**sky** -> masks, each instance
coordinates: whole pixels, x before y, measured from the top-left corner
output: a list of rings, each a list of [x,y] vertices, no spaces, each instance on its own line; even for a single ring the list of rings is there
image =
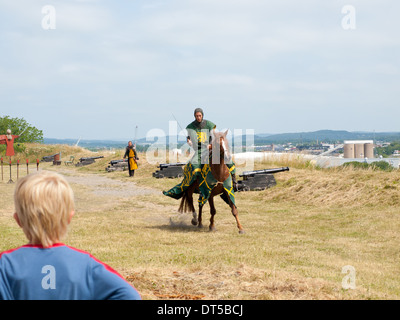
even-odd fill
[[[216,123],[218,129],[253,130],[256,134],[265,133],[305,132],[321,130],[373,131],[380,132],[399,131],[400,105],[400,18],[400,2],[393,0],[209,0],[67,0],[0,0],[0,116],[20,117],[44,132],[44,137],[55,138],[114,140],[134,139],[136,125],[137,138],[144,137],[155,128],[168,134],[170,121],[177,120],[182,128],[194,120],[193,112],[196,107],[204,108],[204,118]]]

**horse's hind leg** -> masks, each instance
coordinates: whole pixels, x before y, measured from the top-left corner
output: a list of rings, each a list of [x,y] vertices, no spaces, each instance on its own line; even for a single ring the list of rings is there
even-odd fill
[[[191,221],[192,225],[196,226],[196,224],[197,226],[199,221],[198,219],[196,211],[193,211],[192,213],[193,217]]]
[[[195,183],[191,185],[190,186],[186,191],[186,195],[187,211],[185,212],[192,212],[192,215],[193,217],[191,221],[192,225],[195,225],[195,227],[198,223],[198,219],[197,215],[193,202],[193,195],[196,188],[198,186],[197,183]]]
[[[216,210],[214,205],[214,201],[212,196],[210,196],[209,200],[210,210],[210,214],[211,214],[209,230],[212,231],[216,231],[216,230],[214,222],[214,217],[216,213]]]
[[[230,204],[232,211],[232,213],[236,220],[238,229],[239,229],[239,233],[242,234],[244,233],[244,230],[238,218],[238,211],[236,207],[233,203]]]
[[[194,188],[190,187],[190,189],[188,189],[188,193],[187,195],[188,199],[189,209],[192,213],[193,218],[192,218],[191,222],[193,225],[197,225],[198,223],[197,213],[196,212],[193,203],[193,194]]]

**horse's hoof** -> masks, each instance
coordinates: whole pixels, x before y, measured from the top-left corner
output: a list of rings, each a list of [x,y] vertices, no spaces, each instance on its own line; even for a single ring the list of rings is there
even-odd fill
[[[211,232],[215,232],[218,230],[214,227],[209,227],[209,231]]]
[[[198,221],[194,219],[191,220],[192,225],[196,226],[198,223]]]
[[[243,230],[239,230],[239,234],[245,234],[245,231]]]
[[[202,224],[198,224],[198,228],[202,228],[204,226]]]

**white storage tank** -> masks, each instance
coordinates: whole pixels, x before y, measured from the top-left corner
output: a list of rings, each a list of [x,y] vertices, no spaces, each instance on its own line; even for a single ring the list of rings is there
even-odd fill
[[[347,140],[349,141],[344,141],[344,158],[373,158],[373,141],[371,140]]]

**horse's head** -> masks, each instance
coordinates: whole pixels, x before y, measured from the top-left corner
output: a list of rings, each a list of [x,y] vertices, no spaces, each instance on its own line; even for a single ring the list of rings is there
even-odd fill
[[[211,129],[212,145],[212,150],[213,154],[218,154],[220,155],[220,159],[224,159],[225,162],[231,162],[232,158],[229,147],[229,143],[227,138],[226,137],[228,133],[229,129],[224,132],[216,132],[214,128],[212,131]]]

